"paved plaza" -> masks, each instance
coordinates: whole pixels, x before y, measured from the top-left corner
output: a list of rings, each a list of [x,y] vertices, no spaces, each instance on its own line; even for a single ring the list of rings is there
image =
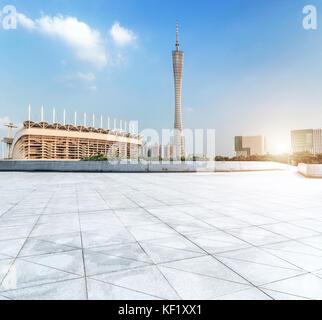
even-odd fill
[[[286,171],[271,172],[227,173],[166,173],[162,174],[134,173],[26,173],[0,172],[0,299],[252,299],[322,299],[322,180],[305,178],[294,172]]]

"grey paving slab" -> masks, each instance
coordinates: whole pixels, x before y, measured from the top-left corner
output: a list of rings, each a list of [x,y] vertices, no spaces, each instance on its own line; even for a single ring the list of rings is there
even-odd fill
[[[186,251],[190,251],[200,253],[205,253],[205,250],[201,247],[197,245],[192,241],[182,235],[175,235],[169,237],[151,240],[141,241],[141,245],[144,245],[145,243],[162,247],[173,249],[178,249]]]
[[[302,297],[301,297],[294,295],[284,293],[272,290],[268,290],[268,289],[261,288],[262,291],[271,297],[275,300],[284,300],[282,301],[289,300],[309,300],[309,299]]]
[[[284,252],[288,252],[300,254],[309,255],[320,257],[321,255],[321,251],[320,249],[305,243],[306,242],[311,240],[309,239],[315,239],[316,237],[312,238],[301,239],[300,241],[284,241],[280,243],[271,244],[260,247],[264,250],[276,250]]]
[[[297,270],[298,269],[295,265],[290,263],[285,260],[265,251],[262,248],[256,247],[249,248],[219,253],[215,256],[220,257],[224,257],[237,260],[259,264],[261,264],[278,267]]]
[[[19,252],[24,244],[26,240],[25,238],[19,238],[21,239],[4,240],[0,241],[0,253],[1,257],[5,258],[5,256],[10,257],[16,257]]]
[[[44,240],[41,238],[28,238],[26,241],[19,254],[19,257],[35,256],[36,255],[53,253],[67,251],[75,250],[75,247],[68,246]]]
[[[315,231],[318,233],[321,233],[322,231],[322,217],[321,220],[315,219],[302,219],[294,221],[293,224],[300,227]]]
[[[214,218],[206,219],[205,221],[209,224],[219,229],[223,230],[228,229],[232,229],[242,227],[246,227],[250,225],[248,223],[235,218],[229,217],[221,217],[219,218]]]
[[[84,279],[76,279],[72,280],[63,281],[35,286],[22,289],[6,291],[5,296],[11,299],[18,300],[83,300],[87,299],[85,282]]]
[[[123,270],[131,269],[139,267],[148,265],[148,263],[141,261],[130,259],[109,255],[104,254],[100,252],[94,252],[89,249],[84,251],[84,259],[85,263],[86,273],[89,276]]]
[[[310,274],[306,274],[300,276],[287,279],[273,283],[263,286],[263,288],[274,290],[284,293],[298,296],[310,299],[315,299],[322,300],[322,279],[314,275]]]
[[[250,288],[252,289],[248,289],[236,292],[219,297],[214,300],[250,300],[254,301],[255,300],[274,300],[272,297],[265,293],[267,291],[256,289],[258,288]]]
[[[70,247],[75,249],[76,248],[82,248],[81,232],[79,230],[76,232],[67,233],[55,235],[45,235],[37,237],[31,238],[34,239],[40,240],[44,241],[58,245],[60,245]]]
[[[137,173],[48,173],[0,172],[0,228],[0,299],[233,299],[237,300],[296,299],[322,299],[322,220],[321,179],[305,179],[292,172],[210,173],[157,173],[153,174]]]
[[[252,246],[248,243],[229,234],[219,231],[217,232],[207,232],[200,234],[196,234],[188,235],[188,238],[194,243],[204,250],[209,253],[217,253],[235,250]]]
[[[248,285],[224,280],[202,275],[188,272],[180,270],[163,267],[160,267],[160,269],[171,285],[178,293],[183,299],[189,299],[193,300],[200,299],[213,299],[217,297],[226,294],[232,293],[249,287]]]
[[[291,239],[297,239],[316,236],[320,234],[319,233],[315,231],[300,227],[296,225],[284,222],[285,223],[279,223],[261,226],[264,229]]]
[[[18,217],[11,218],[1,217],[0,220],[0,227],[15,227],[23,225],[29,225],[33,226],[37,221],[39,217],[39,215],[35,215],[37,216]]]
[[[44,210],[44,208],[42,207],[36,207],[30,206],[32,207],[24,206],[20,207],[14,206],[1,216],[5,218],[8,217],[24,219],[31,217],[35,217],[37,218]],[[37,203],[37,200],[34,202]]]
[[[134,242],[136,241],[134,237],[129,233],[114,233],[110,234],[110,233],[100,229],[101,230],[82,231],[82,239],[83,247],[86,248],[101,246],[111,245],[116,244],[124,244]]]
[[[237,229],[234,229],[228,230],[228,233],[255,246],[268,244],[275,243],[287,240],[288,238],[285,237],[276,233],[269,231],[266,230],[256,226],[255,226],[250,227]]]
[[[41,265],[49,267],[70,273],[81,276],[84,276],[83,254],[82,250],[75,250],[71,251],[56,253],[47,254],[35,256],[25,257],[24,260],[30,262]]]
[[[246,279],[242,278],[239,274],[235,272],[217,259],[211,256],[210,255],[188,259],[167,263],[162,264],[163,267],[185,271],[197,274],[221,279],[244,284],[249,284]]]
[[[322,267],[322,255],[318,256],[306,254],[287,251],[277,250],[271,249],[267,249],[268,252],[277,256],[300,268],[309,272],[320,270]]]
[[[322,250],[322,235],[318,235],[320,236],[313,237],[302,239],[300,239],[300,242],[310,246],[316,249]]]
[[[73,274],[61,271],[60,270],[29,262],[19,259],[17,259],[10,267],[9,271],[3,279],[0,288],[0,292],[5,291],[35,286],[42,284],[54,282],[71,279],[78,277]]]
[[[105,246],[93,247],[90,248],[90,251],[117,257],[126,258],[126,259],[135,260],[148,263],[153,263],[153,262],[150,257],[143,249],[139,244],[139,243],[134,242],[136,243],[121,244]]]
[[[205,255],[205,253],[192,251],[188,250],[172,248],[144,242],[145,243],[141,243],[141,245],[144,250],[151,258],[156,264],[173,261],[180,260],[182,260],[200,256]]]
[[[0,241],[4,240],[19,239],[28,237],[33,227],[32,226],[24,225],[23,226],[7,227],[1,227],[0,230]]]
[[[33,237],[37,237],[51,235],[55,235],[68,233],[75,232],[79,230],[79,226],[72,225],[66,224],[39,224],[35,226],[36,227],[32,230],[31,235]]]
[[[148,267],[139,268],[106,274],[97,275],[92,277],[94,279],[137,291],[164,299],[180,299],[180,297],[169,283],[164,276],[156,266],[146,266]]]
[[[113,299],[122,300],[160,300],[160,298],[156,297],[136,291],[117,286],[104,282],[88,278],[87,281],[88,298],[91,300],[115,300]]]
[[[232,259],[220,257],[217,258],[226,265],[237,273],[241,275],[250,282],[254,285],[258,286],[264,284],[281,280],[293,277],[305,273],[301,270],[297,269],[291,269],[283,268],[267,265],[255,263]]]
[[[128,229],[133,236],[134,236],[137,241],[151,240],[161,238],[165,238],[178,233],[167,225],[160,223],[157,224],[154,224],[142,226],[129,227]]]
[[[0,263],[0,282],[2,282],[9,270],[14,260],[12,259],[8,259],[4,260],[1,260]]]

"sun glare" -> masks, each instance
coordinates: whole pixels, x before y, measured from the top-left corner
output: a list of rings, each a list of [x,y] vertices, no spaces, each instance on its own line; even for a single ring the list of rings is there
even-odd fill
[[[273,154],[277,154],[290,153],[290,151],[291,147],[290,147],[289,143],[285,142],[278,142],[272,146],[272,152]]]

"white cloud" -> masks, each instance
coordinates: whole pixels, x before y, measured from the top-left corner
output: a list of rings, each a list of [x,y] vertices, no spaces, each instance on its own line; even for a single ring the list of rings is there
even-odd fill
[[[44,15],[38,19],[33,20],[21,13],[17,13],[17,21],[19,26],[31,31],[36,31],[40,33],[62,41],[74,51],[76,56],[79,60],[84,61],[93,65],[99,69],[106,67],[107,63],[112,64],[114,60],[122,62],[119,51],[114,52],[112,46],[110,49],[111,51],[108,55],[106,48],[106,40],[101,36],[100,32],[92,28],[84,22],[80,21],[75,17],[58,15],[54,16]],[[116,47],[124,47],[130,45],[135,45],[137,37],[135,33],[132,30],[122,27],[119,22],[115,22],[109,31],[109,33]]]
[[[19,24],[23,27],[27,29],[31,30],[35,29],[35,22],[27,17],[23,14],[19,13],[16,14],[18,24]]]
[[[129,45],[135,43],[135,41],[137,37],[132,31],[121,26],[119,22],[116,22],[111,28],[109,32],[116,45],[120,46],[124,46]]]
[[[3,130],[8,130],[8,128],[4,125],[6,124],[14,122],[8,118],[10,117],[6,116],[3,116],[5,117],[0,118],[0,130],[5,129]],[[23,127],[23,123],[17,122],[19,123],[15,122],[14,125],[17,126],[18,129],[22,127]],[[14,130],[16,130],[15,128]]]
[[[1,131],[0,139],[1,141],[2,136],[7,136],[8,132],[8,128],[4,125],[12,122],[14,121],[10,120],[8,116],[3,116],[5,117],[0,118],[0,133]],[[21,123],[13,123],[19,128],[20,128],[24,125]],[[16,128],[12,129],[15,130],[12,132],[15,132]]]
[[[95,80],[95,75],[92,73],[86,73],[78,72],[76,75],[76,77],[80,79],[85,81],[89,81],[90,82]]]
[[[62,40],[65,44],[73,49],[78,59],[89,63],[99,68],[104,68],[107,64],[107,54],[104,45],[104,41],[98,31],[91,28],[85,23],[80,21],[74,17],[64,17],[61,15],[51,17],[47,15],[35,20],[32,20],[21,13],[17,13],[17,22],[24,28],[30,30],[35,30],[43,34]]]
[[[97,89],[98,88],[94,85],[92,86],[91,87],[90,85],[89,90],[93,91],[96,91]]]
[[[184,111],[189,112],[189,113],[194,112],[194,109],[191,107],[186,107],[185,106]]]
[[[41,18],[36,20],[37,28],[40,32],[60,39],[75,50],[76,54],[79,59],[90,63],[99,68],[105,67],[107,63],[107,57],[105,49],[103,45],[103,40],[99,32],[89,27],[86,23],[79,21],[74,17],[64,17],[60,15],[55,17],[44,16]]]
[[[5,124],[9,123],[10,122],[11,122],[9,118],[6,116],[1,118],[0,119],[0,130],[2,130],[6,129]]]

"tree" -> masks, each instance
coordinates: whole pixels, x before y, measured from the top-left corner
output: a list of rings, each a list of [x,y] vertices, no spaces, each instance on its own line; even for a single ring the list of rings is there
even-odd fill
[[[298,163],[313,164],[322,164],[322,154],[313,155],[312,153],[308,152],[297,152],[299,153],[295,153],[289,158],[297,165]]]
[[[106,156],[102,153],[98,152],[98,153],[88,156],[90,157],[85,157],[81,158],[81,161],[106,161],[108,160]]]

